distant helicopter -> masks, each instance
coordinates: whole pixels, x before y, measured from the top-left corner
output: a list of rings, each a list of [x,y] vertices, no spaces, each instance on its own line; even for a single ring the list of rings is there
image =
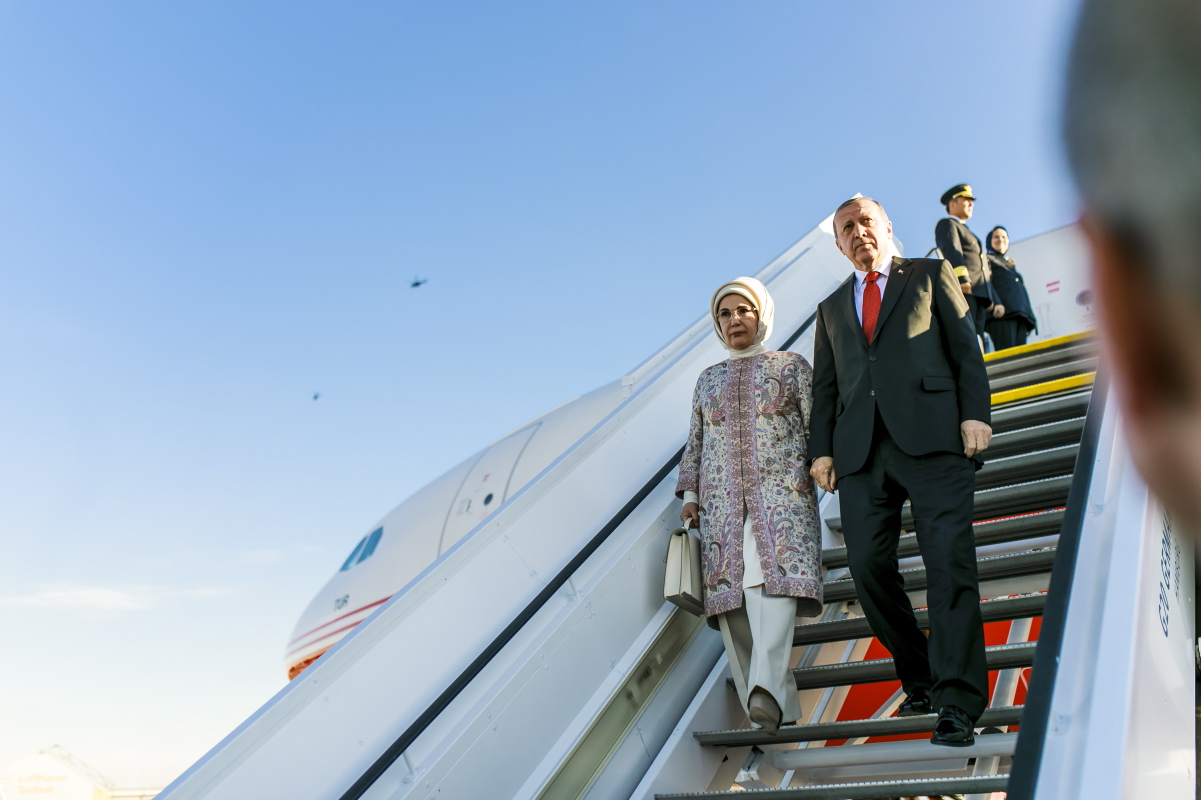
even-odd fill
[[[415,276],[413,280],[410,285],[411,288],[416,288],[426,283],[429,279],[420,279]]]

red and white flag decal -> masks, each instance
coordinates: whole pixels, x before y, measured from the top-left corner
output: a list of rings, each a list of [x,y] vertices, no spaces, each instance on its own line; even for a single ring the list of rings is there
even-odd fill
[[[1048,282],[1046,285],[1046,289],[1048,293],[1054,293],[1060,291],[1060,281],[1056,280],[1057,281]]]

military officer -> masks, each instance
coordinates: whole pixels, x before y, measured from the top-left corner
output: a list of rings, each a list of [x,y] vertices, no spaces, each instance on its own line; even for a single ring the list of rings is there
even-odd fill
[[[984,258],[984,249],[979,238],[965,225],[973,213],[975,198],[970,185],[962,183],[949,188],[939,199],[949,214],[937,223],[935,231],[936,244],[943,257],[951,263],[969,306],[969,317],[973,322],[977,336],[983,336],[989,311],[996,299],[990,286],[988,268]]]

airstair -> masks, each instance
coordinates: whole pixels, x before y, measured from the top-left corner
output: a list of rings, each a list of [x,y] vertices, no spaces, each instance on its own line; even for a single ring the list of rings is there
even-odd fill
[[[977,473],[974,521],[992,700],[979,723],[975,745],[964,748],[939,747],[928,743],[937,716],[893,717],[904,697],[888,654],[872,637],[866,621],[857,611],[856,589],[848,573],[845,547],[824,550],[826,611],[821,620],[797,626],[794,639],[797,661],[793,672],[807,717],[802,724],[782,727],[775,737],[753,729],[695,731],[698,744],[730,753],[727,770],[715,774],[705,792],[654,793],[661,800],[744,796],[749,788],[755,797],[803,800],[831,800],[954,795],[987,796],[1007,789],[1041,618],[1049,599],[1048,589],[1095,378],[1097,358],[1091,335],[1077,334],[986,356],[993,397],[993,437],[986,466]],[[898,554],[906,587],[916,608],[924,607],[926,582],[911,518],[906,508]],[[823,519],[835,542],[840,539],[841,524],[835,507]],[[927,628],[925,608],[917,613],[919,624]]]
[[[734,796],[848,799],[952,795],[1048,799],[1166,797],[1193,776],[1193,590],[1191,538],[1178,535],[1134,471],[1122,440],[1116,405],[1096,383],[1097,359],[1093,337],[1082,333],[988,356],[995,436],[974,497],[975,529],[991,681],[991,702],[972,748],[936,748],[927,742],[935,717],[893,717],[902,698],[891,663],[860,617],[841,542],[837,493],[822,498],[827,609],[796,629],[794,671],[805,719],[771,738],[749,729],[729,680],[720,634],[662,600],[663,552],[681,507],[673,492],[692,388],[701,369],[725,357],[703,316],[623,379],[623,403],[164,790],[159,800],[258,800],[267,796],[323,800],[603,800]],[[766,344],[811,356],[815,304],[844,281],[850,267],[834,246],[828,219],[757,273],[777,300],[776,330]],[[914,536],[904,536],[897,551],[915,607],[923,607],[925,578]],[[1064,228],[1035,238],[1047,264],[1081,259],[1078,235]],[[1070,302],[1044,309],[1048,319],[1067,318]]]

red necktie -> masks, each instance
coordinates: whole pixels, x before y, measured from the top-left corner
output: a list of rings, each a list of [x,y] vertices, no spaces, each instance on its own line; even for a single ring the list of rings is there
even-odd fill
[[[868,345],[870,345],[874,337],[881,301],[880,291],[876,282],[881,273],[873,270],[868,273],[865,282],[862,305],[862,324]]]

